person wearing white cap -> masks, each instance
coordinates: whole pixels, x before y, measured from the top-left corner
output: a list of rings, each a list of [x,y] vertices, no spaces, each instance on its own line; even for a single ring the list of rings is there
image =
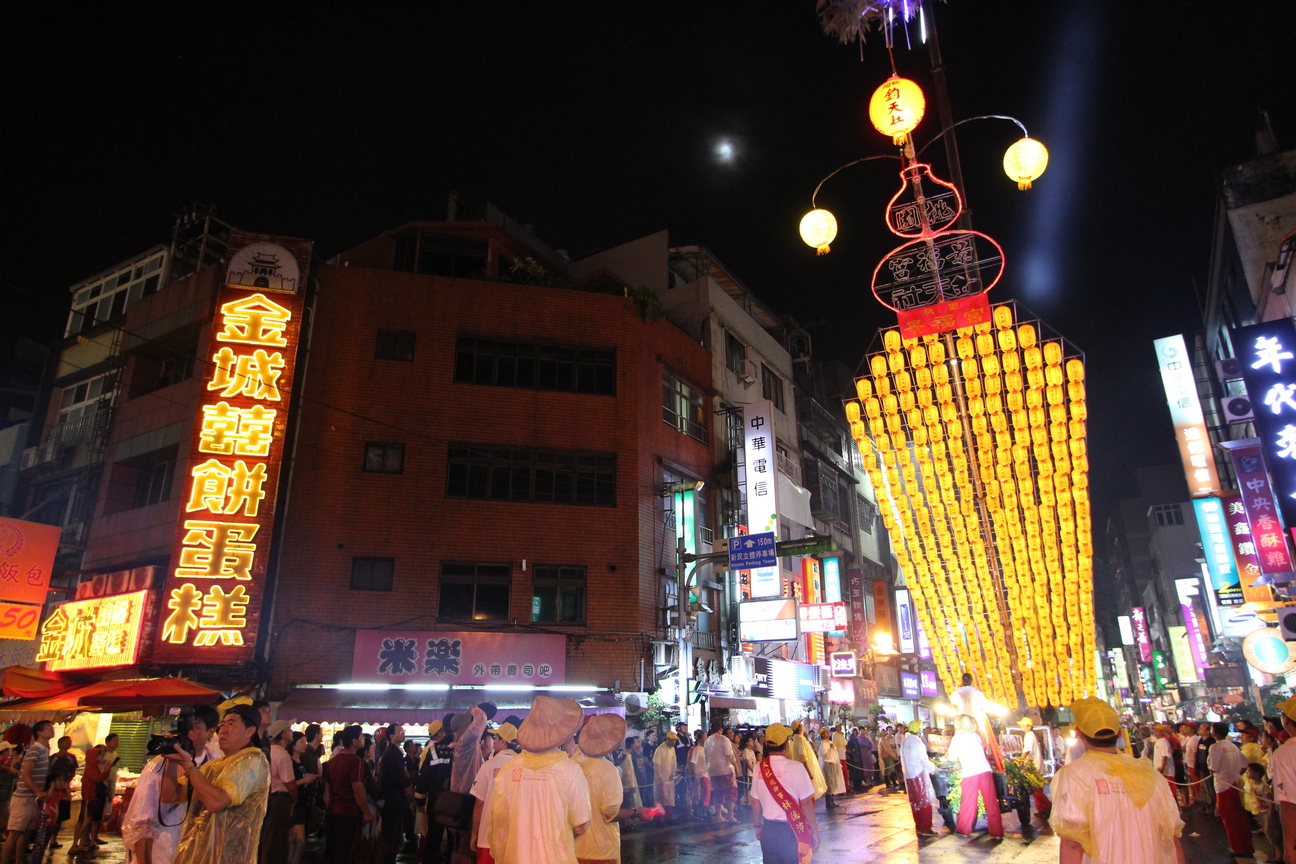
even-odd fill
[[[470,791],[475,799],[472,826],[471,850],[477,852],[479,864],[493,864],[490,849],[490,817],[489,804],[497,776],[504,764],[516,755],[517,728],[511,723],[507,723],[487,732],[487,738],[492,748],[492,755],[479,769]]]
[[[294,794],[297,785],[287,744],[282,737],[286,734],[291,738],[291,721],[281,719],[270,723],[264,733],[269,743],[269,761],[270,789],[266,812],[262,823],[258,853],[258,861],[263,863],[287,860],[289,837]]]
[[[491,798],[491,825],[490,848],[494,860],[500,864],[576,864],[575,839],[588,829],[591,817],[588,783],[579,766],[561,749],[572,739],[583,719],[583,710],[574,700],[537,696],[518,732],[518,743],[524,751],[499,774]]]
[[[657,747],[653,755],[654,783],[655,801],[664,808],[666,821],[673,822],[676,802],[676,787],[677,763],[676,746],[679,740],[676,731],[668,731],[665,739]]]

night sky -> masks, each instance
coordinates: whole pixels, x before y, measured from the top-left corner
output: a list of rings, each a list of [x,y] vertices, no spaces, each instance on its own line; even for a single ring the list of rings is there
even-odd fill
[[[867,290],[876,259],[899,242],[881,224],[882,207],[898,186],[893,162],[877,161],[848,169],[826,184],[818,202],[837,213],[841,231],[830,255],[818,259],[795,231],[818,179],[849,159],[895,151],[866,121],[867,97],[890,71],[882,35],[844,47],[821,33],[812,1],[691,3],[477,3],[332,14],[310,7],[298,18],[219,4],[202,13],[176,5],[53,12],[10,11],[3,79],[7,272],[0,279],[12,316],[0,324],[0,338],[57,338],[66,315],[69,285],[169,237],[174,216],[191,202],[214,203],[226,219],[249,230],[314,238],[326,257],[410,219],[444,219],[447,192],[456,189],[467,202],[492,201],[576,258],[666,227],[674,244],[702,243],[770,305],[812,326],[815,355],[857,365],[878,327],[895,322]],[[1296,3],[950,1],[935,8],[956,119],[988,113],[1014,114],[1051,149],[1051,167],[1030,192],[1019,192],[1001,171],[1002,152],[1019,134],[1008,122],[982,121],[957,130],[974,225],[1003,243],[1009,265],[991,300],[1017,298],[1088,353],[1094,499],[1132,494],[1132,468],[1178,460],[1150,340],[1199,328],[1219,170],[1252,157],[1259,108],[1269,111],[1282,148],[1296,147]],[[898,71],[928,89],[929,115],[914,136],[924,144],[938,128],[927,58],[915,25],[894,50]],[[927,152],[944,175],[940,145]]]

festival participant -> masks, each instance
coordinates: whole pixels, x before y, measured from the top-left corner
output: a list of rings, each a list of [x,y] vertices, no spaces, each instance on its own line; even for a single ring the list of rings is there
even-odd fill
[[[592,716],[581,729],[578,739],[579,752],[574,758],[587,782],[591,817],[588,830],[578,837],[575,845],[577,860],[583,864],[614,864],[621,860],[621,840],[619,824],[633,814],[633,809],[623,807],[625,796],[621,774],[607,757],[624,739],[626,728],[625,719],[613,714]]]
[[[814,788],[816,800],[824,796],[827,790],[827,786],[820,768],[818,759],[805,734],[803,725],[801,721],[797,721],[792,725],[793,734],[787,742],[786,757],[802,763],[810,777]]]
[[[950,702],[959,714],[973,717],[977,722],[979,732],[985,740],[995,771],[1003,771],[1003,758],[998,739],[992,730],[988,710],[992,704],[980,689],[973,686],[973,676],[965,672],[962,676],[962,686],[950,694]]]
[[[955,720],[956,733],[951,740],[946,756],[949,760],[958,762],[961,767],[961,798],[956,829],[959,834],[971,834],[975,827],[978,811],[978,794],[981,797],[987,817],[989,832],[993,837],[1003,838],[1002,817],[994,784],[992,769],[985,752],[985,745],[977,720],[969,715],[959,715]]]
[[[1044,759],[1042,747],[1034,728],[1033,721],[1028,717],[1024,717],[1018,722],[1022,729],[1022,755],[1031,761],[1038,773],[1043,777],[1044,767]],[[1052,805],[1044,790],[1040,788],[1033,791],[1032,795],[1037,814],[1042,818],[1048,818]]]
[[[1249,856],[1254,854],[1249,819],[1242,805],[1240,787],[1241,778],[1247,767],[1248,762],[1239,749],[1228,737],[1228,723],[1215,723],[1214,727],[1215,743],[1211,746],[1208,757],[1208,765],[1214,776],[1217,812],[1224,825],[1232,852],[1236,856]]]
[[[669,731],[665,739],[657,747],[653,755],[655,801],[665,809],[665,817],[668,822],[673,822],[675,817],[677,764],[676,763],[676,745],[679,739],[675,731]]]
[[[574,700],[537,696],[518,732],[517,740],[523,752],[508,764],[508,770],[499,773],[491,799],[491,856],[501,864],[576,864],[575,838],[585,833],[591,820],[589,787],[581,768],[561,749],[570,742],[583,720],[583,710]]]
[[[499,773],[507,762],[516,756],[517,728],[510,723],[505,723],[496,729],[488,731],[486,736],[492,748],[492,755],[479,769],[470,792],[475,799],[472,821],[472,837],[470,848],[477,853],[478,864],[493,864],[490,849],[490,803],[493,790]]]
[[[735,767],[736,760],[732,743],[724,733],[719,723],[713,723],[711,735],[705,739],[704,754],[706,759],[708,782],[715,818],[720,822],[738,823],[732,812],[737,803],[737,787]]]
[[[840,768],[840,759],[831,739],[831,731],[826,728],[820,730],[820,738],[818,748],[818,763],[827,788],[825,797],[826,809],[835,809],[837,805],[834,796],[842,794],[846,791]]]
[[[639,737],[627,737],[624,742],[624,749],[617,754],[616,764],[618,768],[623,790],[623,806],[628,809],[637,809],[643,806],[643,797],[640,793],[639,786],[639,776],[636,765],[638,755],[642,747],[643,738]]]
[[[1122,864],[1185,864],[1179,839],[1183,826],[1174,797],[1164,779],[1150,762],[1117,752],[1120,719],[1115,710],[1102,700],[1087,697],[1072,704],[1071,709],[1085,752],[1056,773],[1052,781],[1054,800],[1051,826],[1062,839],[1059,861],[1063,864],[1087,862],[1118,862]]]
[[[815,811],[815,788],[804,765],[785,756],[789,739],[794,737],[791,729],[778,723],[768,727],[765,734],[765,758],[761,761],[751,791],[753,823],[761,846],[764,864],[809,864],[820,840]]]
[[[883,781],[888,789],[897,785],[897,776],[896,769],[898,757],[897,745],[890,727],[883,727],[879,733],[877,748],[880,769]]]
[[[176,864],[206,864],[217,861],[227,864],[251,864],[255,861],[261,823],[265,815],[270,784],[269,765],[257,734],[261,718],[259,712],[246,705],[235,705],[226,712],[220,724],[219,743],[224,756],[197,768],[193,757],[182,749],[165,757],[177,762],[192,791],[192,798],[175,857]]]
[[[931,778],[936,768],[929,758],[921,737],[918,733],[921,727],[920,721],[914,720],[909,727],[912,734],[905,737],[901,744],[900,756],[902,761],[907,793],[916,826],[917,833],[921,835],[930,835],[935,833],[932,828],[933,808],[936,797]]]

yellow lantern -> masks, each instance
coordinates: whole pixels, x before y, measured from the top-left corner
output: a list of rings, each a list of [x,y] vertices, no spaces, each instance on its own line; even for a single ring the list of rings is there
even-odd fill
[[[812,210],[805,214],[800,222],[799,231],[802,239],[807,245],[817,249],[817,254],[822,255],[830,251],[830,244],[836,237],[838,228],[836,220],[832,213],[824,209],[819,208]]]
[[[925,109],[925,97],[918,85],[912,81],[892,75],[872,95],[869,105],[869,117],[872,124],[879,132],[891,136],[894,144],[902,145],[909,133],[922,121]]]
[[[1039,141],[1026,136],[1010,145],[1004,156],[1004,169],[1008,177],[1018,183],[1019,190],[1030,190],[1032,181],[1039,178],[1044,172],[1048,163],[1048,151]]]

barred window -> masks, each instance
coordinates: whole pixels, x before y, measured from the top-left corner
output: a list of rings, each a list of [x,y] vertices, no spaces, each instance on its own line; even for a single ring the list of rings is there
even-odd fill
[[[704,443],[708,441],[708,436],[705,415],[705,402],[702,393],[673,375],[669,370],[663,369],[662,377],[663,409],[663,418],[666,423]]]
[[[507,563],[443,562],[441,568],[439,607],[439,619],[446,621],[508,621],[509,607],[512,565]]]
[[[762,363],[762,390],[763,398],[771,401],[774,407],[781,412],[785,411],[784,394],[784,382],[777,374],[767,366]]]
[[[368,473],[389,473],[398,474],[403,473],[403,465],[406,445],[398,443],[368,442],[365,444],[363,470]]]
[[[610,395],[616,394],[616,355],[614,350],[577,346],[508,341],[466,336],[458,336],[454,377],[455,382],[532,389]]]
[[[414,360],[416,337],[415,332],[405,331],[379,330],[377,334],[375,353],[375,359],[410,362]]]
[[[872,534],[874,530],[875,520],[878,514],[876,505],[861,494],[856,493],[857,509],[860,530],[867,534]]]
[[[584,621],[585,590],[587,573],[587,567],[572,565],[535,565],[533,573],[532,608],[532,621],[550,623],[579,623]]]
[[[598,453],[489,447],[485,445],[453,444],[448,449],[447,496],[460,498],[612,507],[616,506],[616,456],[612,453]]]
[[[743,363],[746,359],[746,345],[735,336],[731,331],[724,330],[725,340],[726,366],[729,370],[737,374],[742,372]]]

